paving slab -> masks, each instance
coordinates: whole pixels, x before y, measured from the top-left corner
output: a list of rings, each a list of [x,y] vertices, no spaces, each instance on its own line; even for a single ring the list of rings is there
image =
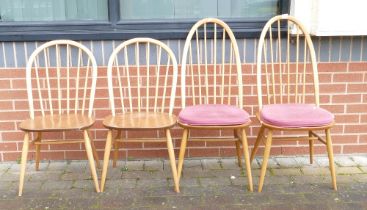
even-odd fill
[[[351,157],[355,163],[356,163],[360,166],[367,166],[367,155],[363,155],[365,156],[351,156]]]
[[[169,161],[160,159],[124,161],[120,161],[115,169],[110,164],[104,192],[96,193],[94,189],[94,184],[91,178],[87,161],[59,161],[43,162],[43,168],[39,171],[34,171],[34,164],[31,160],[27,167],[23,197],[17,197],[19,174],[19,165],[13,162],[0,164],[0,209],[145,209],[298,209],[367,209],[367,165],[364,165],[366,155],[335,156],[335,163],[337,175],[338,192],[332,189],[327,156],[316,156],[314,165],[309,164],[309,156],[281,157],[272,157],[269,162],[262,192],[257,192],[260,170],[261,158],[256,158],[255,165],[252,169],[254,192],[249,192],[246,170],[238,167],[235,158],[185,159],[185,166],[180,183],[180,193],[174,192],[173,183]],[[100,179],[101,170],[97,172]]]

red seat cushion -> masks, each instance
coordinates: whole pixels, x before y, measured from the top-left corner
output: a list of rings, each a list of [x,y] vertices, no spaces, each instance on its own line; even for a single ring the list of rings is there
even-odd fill
[[[262,121],[268,124],[280,127],[288,127],[293,128],[302,127],[317,127],[326,125],[332,123],[334,120],[334,115],[326,110],[317,106],[309,104],[274,104],[268,105],[263,106],[260,115]]]
[[[180,112],[178,118],[179,116],[179,122],[183,124],[192,125],[198,125],[202,126],[209,125],[237,125],[244,124],[250,121],[249,114],[244,110],[234,106],[219,104],[205,104],[192,106],[187,107]]]

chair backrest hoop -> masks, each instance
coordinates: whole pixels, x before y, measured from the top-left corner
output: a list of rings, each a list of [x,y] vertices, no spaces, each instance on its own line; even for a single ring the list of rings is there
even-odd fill
[[[114,90],[112,78],[113,76],[112,74],[114,65],[117,58],[118,53],[123,49],[130,45],[137,44],[153,44],[158,47],[162,48],[167,54],[169,56],[168,61],[169,59],[173,68],[171,92],[169,98],[169,102],[168,113],[172,114],[174,106],[174,102],[176,93],[176,89],[178,73],[178,67],[176,58],[172,50],[164,43],[158,40],[150,38],[142,37],[138,37],[140,38],[135,38],[125,41],[116,47],[109,58],[107,71],[108,83],[109,98],[111,113],[114,116],[116,113],[115,108],[115,103]],[[139,105],[140,107],[140,94],[138,94],[139,99]],[[156,104],[153,110],[157,110]],[[139,107],[139,111],[140,113],[140,109],[144,109]],[[127,84],[129,87],[130,89],[130,84]],[[168,62],[167,66],[168,68],[169,64]],[[131,97],[131,95],[128,96]]]
[[[26,81],[28,98],[30,118],[33,119],[35,115],[33,100],[32,87],[32,69],[33,65],[36,61],[36,57],[43,51],[48,48],[59,45],[67,45],[72,46],[78,48],[88,56],[92,65],[92,75],[91,89],[89,99],[88,116],[91,117],[93,112],[93,107],[95,94],[97,74],[97,64],[92,52],[87,48],[83,45],[75,41],[71,40],[54,40],[45,43],[40,46],[33,51],[28,60],[26,67]],[[84,111],[84,106],[83,109]]]
[[[300,31],[297,31],[297,33],[301,32],[304,37],[308,49],[310,54],[310,58],[313,76],[314,99],[316,106],[319,106],[319,83],[317,65],[315,52],[313,44],[309,33],[303,24],[298,20],[294,17],[287,14],[275,16],[268,21],[265,25],[261,33],[260,38],[258,43],[257,56],[257,84],[258,102],[260,111],[263,105],[262,96],[262,59],[264,43],[267,34],[270,29],[271,31],[272,25],[276,22],[278,22],[278,32],[280,35],[280,20],[288,20],[287,24],[290,22],[298,27]],[[288,37],[290,32],[288,27]],[[289,57],[289,51],[287,55]],[[299,36],[299,34],[296,35]]]
[[[229,39],[233,48],[237,76],[238,94],[238,105],[241,109],[243,106],[243,101],[242,97],[243,95],[241,62],[239,54],[239,51],[236,39],[232,31],[228,25],[220,19],[214,18],[205,18],[195,23],[189,32],[187,36],[183,50],[182,62],[181,71],[181,99],[182,97],[181,103],[183,109],[186,105],[186,81],[187,59],[188,55],[191,44],[192,39],[195,34],[200,27],[209,23],[215,24],[221,26],[228,36]],[[204,34],[205,38],[206,40],[206,34]],[[214,97],[216,97],[215,95],[214,93]],[[215,92],[215,87],[214,90]]]

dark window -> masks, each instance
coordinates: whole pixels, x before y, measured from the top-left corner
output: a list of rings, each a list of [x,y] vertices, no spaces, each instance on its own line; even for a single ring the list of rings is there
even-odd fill
[[[219,17],[228,23],[238,37],[257,37],[266,21],[271,17],[278,14],[288,13],[289,7],[289,0],[0,0],[0,40],[5,41],[32,40],[72,39],[81,40],[126,39],[141,36],[146,36],[161,39],[184,39],[192,25],[198,20],[205,17]]]

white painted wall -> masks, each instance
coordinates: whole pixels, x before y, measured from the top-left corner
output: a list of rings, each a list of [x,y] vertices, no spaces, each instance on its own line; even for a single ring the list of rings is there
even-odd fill
[[[363,35],[367,35],[367,0],[293,0],[291,2],[291,14],[300,20],[307,27],[311,34],[319,36],[344,36]]]

